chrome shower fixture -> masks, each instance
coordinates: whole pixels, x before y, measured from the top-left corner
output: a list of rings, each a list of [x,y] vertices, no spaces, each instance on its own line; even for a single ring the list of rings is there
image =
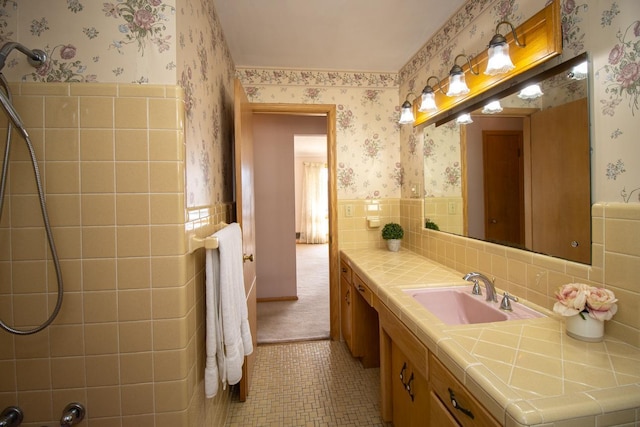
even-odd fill
[[[19,407],[11,406],[4,409],[0,416],[0,427],[15,427],[19,426],[22,422],[24,417],[22,411]]]
[[[44,64],[47,58],[47,54],[43,50],[37,49],[31,50],[27,48],[21,44],[16,42],[6,42],[0,49],[0,71],[4,68],[6,57],[15,49],[16,49],[26,55],[28,59],[29,64],[35,67],[39,67]]]

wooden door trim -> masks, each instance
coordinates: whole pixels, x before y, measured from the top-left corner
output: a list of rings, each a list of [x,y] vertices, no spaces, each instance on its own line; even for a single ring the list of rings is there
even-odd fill
[[[339,253],[337,233],[338,229],[337,223],[338,219],[337,202],[337,158],[336,135],[336,104],[323,104],[251,103],[253,113],[262,113],[296,115],[314,115],[327,116],[327,164],[329,175],[329,274],[330,324],[330,333],[331,339],[336,340],[340,339],[339,269]]]

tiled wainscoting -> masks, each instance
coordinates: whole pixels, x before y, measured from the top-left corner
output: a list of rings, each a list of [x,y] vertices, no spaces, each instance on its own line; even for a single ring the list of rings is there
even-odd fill
[[[640,346],[640,289],[640,204],[608,203],[596,203],[592,208],[592,265],[586,265],[445,233],[424,229],[423,205],[421,199],[383,199],[374,202],[381,206],[381,225],[392,220],[403,225],[405,232],[402,246],[463,273],[477,271],[496,277],[496,286],[518,296],[550,309],[555,301],[554,294],[560,285],[573,282],[582,282],[611,289],[619,300],[619,310],[612,320],[605,323],[606,332],[635,346]],[[368,208],[373,202],[369,200],[339,200],[338,207],[340,248],[381,248],[385,245],[380,235],[380,229],[371,229],[367,227],[366,219]],[[345,207],[351,205],[352,216],[345,217]]]
[[[174,86],[95,84],[33,84],[13,84],[14,102],[33,140],[45,187],[50,218],[62,267],[65,291],[62,309],[52,326],[33,336],[0,335],[0,406],[19,405],[25,412],[25,426],[38,426],[59,420],[62,409],[73,400],[85,404],[91,426],[218,426],[225,420],[230,393],[220,393],[216,399],[205,400],[202,386],[204,342],[202,283],[204,259],[203,250],[187,254],[186,235],[194,228],[204,235],[213,224],[228,220],[228,205],[185,209],[184,109],[181,88]],[[24,142],[15,135],[11,154],[10,179],[0,231],[0,312],[4,321],[21,329],[44,321],[56,298],[56,282],[43,230],[33,176]]]

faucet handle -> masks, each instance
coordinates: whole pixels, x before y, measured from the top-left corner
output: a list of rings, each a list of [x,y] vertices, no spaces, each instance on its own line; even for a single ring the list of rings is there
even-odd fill
[[[510,311],[512,311],[511,301],[517,302],[518,298],[509,294],[508,292],[504,292],[502,300],[500,305],[500,309]]]
[[[482,295],[482,292],[479,283],[477,279],[472,279],[473,285],[472,291],[472,295]]]

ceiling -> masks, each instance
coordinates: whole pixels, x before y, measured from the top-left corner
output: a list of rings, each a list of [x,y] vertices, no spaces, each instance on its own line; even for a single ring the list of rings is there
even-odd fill
[[[311,70],[367,71],[397,73],[408,61],[466,0],[267,0],[214,0],[216,10],[236,67],[265,68],[287,68]]]

